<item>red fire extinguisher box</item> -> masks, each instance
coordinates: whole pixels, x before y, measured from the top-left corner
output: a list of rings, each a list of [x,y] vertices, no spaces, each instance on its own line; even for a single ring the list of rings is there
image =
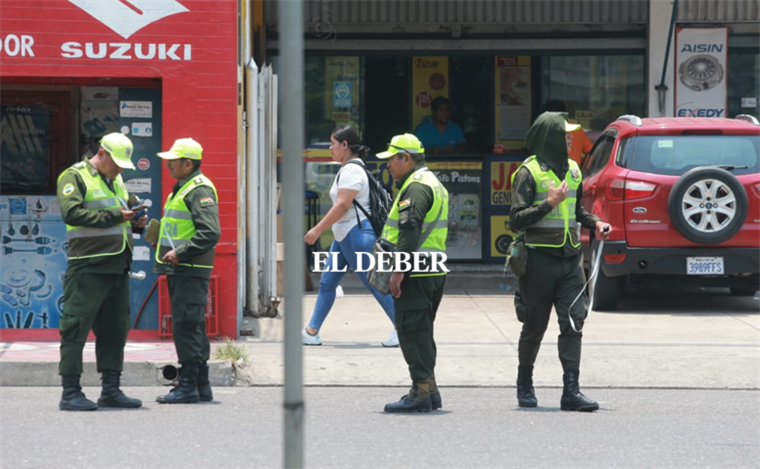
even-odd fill
[[[166,338],[173,336],[173,324],[171,312],[171,306],[166,275],[161,275],[158,280],[159,322],[159,337]],[[209,283],[208,298],[206,308],[206,332],[209,337],[217,337],[219,334],[219,317],[217,312],[218,300],[217,276],[212,276]]]

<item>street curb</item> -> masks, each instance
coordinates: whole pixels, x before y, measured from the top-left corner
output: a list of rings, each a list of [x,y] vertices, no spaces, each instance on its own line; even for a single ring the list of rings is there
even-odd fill
[[[58,362],[46,361],[1,361],[0,366],[0,387],[21,386],[60,386],[61,382],[58,373]],[[162,369],[167,365],[178,366],[177,362],[163,361],[133,361],[124,363],[121,379],[121,386],[157,386],[173,384],[162,376]],[[237,372],[230,361],[209,361],[209,380],[212,386],[234,386],[237,380]],[[82,386],[101,386],[100,375],[97,371],[95,362],[84,362],[84,370],[80,382]]]

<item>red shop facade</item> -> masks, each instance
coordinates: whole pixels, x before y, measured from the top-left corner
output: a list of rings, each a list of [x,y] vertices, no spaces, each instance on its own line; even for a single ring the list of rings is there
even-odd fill
[[[0,19],[0,237],[0,340],[52,340],[58,338],[57,324],[63,309],[62,284],[67,252],[66,233],[55,194],[57,176],[70,165],[96,151],[100,136],[119,130],[133,140],[135,169],[122,174],[130,192],[154,202],[147,215],[157,219],[174,182],[155,153],[168,149],[176,138],[192,137],[204,146],[202,170],[218,188],[222,234],[214,267],[208,315],[209,335],[237,337],[238,331],[238,92],[238,1],[217,0],[2,0]],[[170,336],[171,327],[164,283],[152,270],[154,253],[144,240],[135,238],[133,272],[144,272],[145,279],[132,279],[130,301],[132,320],[129,339],[151,339]]]

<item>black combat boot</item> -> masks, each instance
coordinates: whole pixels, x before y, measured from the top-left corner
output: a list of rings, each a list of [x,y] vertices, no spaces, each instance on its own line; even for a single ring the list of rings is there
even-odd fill
[[[199,371],[197,383],[198,392],[200,401],[204,402],[213,401],[213,396],[208,375],[209,375],[209,367],[205,361],[199,366]]]
[[[517,393],[518,405],[521,407],[537,407],[537,399],[534,391],[532,378],[533,370],[533,366],[518,366]]]
[[[432,406],[430,395],[429,382],[415,382],[412,387],[410,393],[402,397],[399,402],[386,404],[384,411],[390,413],[431,412]]]
[[[125,395],[120,389],[120,376],[121,372],[117,371],[102,371],[102,391],[97,403],[98,407],[129,408],[138,408],[142,406],[142,402],[138,399],[130,398]]]
[[[165,395],[157,397],[156,401],[160,403],[167,403],[171,404],[184,403],[198,403],[200,399],[198,391],[198,387],[199,363],[187,363],[182,366],[182,373],[180,374],[179,385],[169,393]]]
[[[99,407],[95,402],[88,400],[84,394],[80,385],[80,375],[61,375],[63,389],[62,396],[59,406],[59,410],[76,411],[88,411],[95,410]]]
[[[563,378],[564,384],[563,393],[561,399],[561,410],[566,411],[572,411],[591,412],[599,409],[598,403],[589,399],[580,392],[579,387],[579,369],[565,371]]]
[[[431,406],[432,410],[437,410],[442,408],[442,402],[441,395],[437,386],[437,384],[434,376],[430,378],[429,383]]]
[[[431,402],[431,410],[437,410],[442,408],[442,401],[441,396],[439,391],[434,377],[431,377],[429,381],[430,396]],[[414,386],[412,387],[407,394],[402,396],[400,400],[402,401],[408,398],[409,395],[413,393]]]

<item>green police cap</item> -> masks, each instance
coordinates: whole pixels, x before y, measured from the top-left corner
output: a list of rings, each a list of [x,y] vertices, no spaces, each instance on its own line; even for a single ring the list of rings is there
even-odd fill
[[[156,154],[161,158],[171,160],[182,158],[186,158],[194,160],[201,160],[203,149],[200,144],[191,138],[184,138],[180,139],[176,139],[169,151]]]
[[[100,147],[107,151],[116,165],[124,169],[135,169],[135,167],[131,160],[131,158],[133,151],[133,145],[130,139],[121,133],[116,132],[105,135],[100,141]]]
[[[391,157],[402,151],[411,154],[419,154],[424,153],[424,149],[419,139],[413,134],[405,133],[407,134],[398,135],[393,137],[388,145],[388,150],[377,154],[376,156],[381,159],[386,159]]]

